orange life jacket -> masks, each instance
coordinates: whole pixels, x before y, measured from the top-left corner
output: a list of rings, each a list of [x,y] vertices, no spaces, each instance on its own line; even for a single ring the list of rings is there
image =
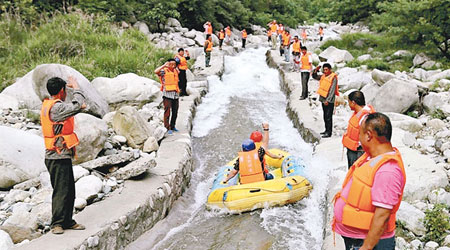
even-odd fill
[[[225,35],[226,34],[222,31],[220,31],[219,34],[219,38],[220,40],[224,39]]]
[[[55,151],[59,154],[62,148],[60,148],[55,145],[57,138],[62,137],[63,139],[63,147],[67,149],[71,149],[79,144],[78,136],[74,133],[74,118],[73,116],[69,118],[62,122],[55,122],[51,120],[50,115],[50,110],[59,99],[44,99],[41,110],[40,121],[41,119],[42,130],[44,138],[45,146],[47,150]],[[59,135],[54,135],[54,127],[57,125],[62,125],[62,129]]]
[[[337,80],[337,75],[334,73],[329,74],[331,75],[325,76],[325,74],[322,75],[319,82],[319,88],[317,91],[317,93],[321,96],[325,98],[328,96],[328,92],[330,89],[332,85],[333,79],[336,77]],[[336,84],[335,95],[339,96],[338,84],[337,86]]]
[[[206,52],[210,52],[212,51],[213,43],[211,41],[207,40],[206,40],[205,44],[206,50],[205,48]]]
[[[244,184],[256,182],[263,181],[265,180],[263,172],[261,165],[261,161],[259,160],[258,151],[259,150],[255,149],[247,152],[239,152],[239,162],[240,184]]]
[[[301,61],[301,69],[304,70],[311,70],[312,68],[311,64],[310,63],[309,58],[311,55],[311,53],[307,52],[305,56],[303,53],[302,53],[300,61]]]
[[[305,39],[307,38],[307,34],[305,30],[303,33],[302,31],[302,38]]]
[[[272,32],[272,33],[276,33],[277,31],[277,25],[276,24],[272,24],[270,27],[270,28]]]
[[[164,71],[164,75],[165,76],[160,76],[161,88],[160,90],[163,91],[165,87],[166,92],[167,91],[173,91],[180,92],[178,84],[179,80],[178,76],[178,72],[174,69],[175,70],[171,71],[166,68]],[[164,77],[164,81],[163,82],[163,77]]]
[[[342,142],[344,146],[345,147],[351,150],[356,151],[359,145],[359,136],[360,122],[363,117],[368,114],[376,112],[375,111],[375,109],[370,105],[367,106],[371,109],[369,110],[362,108],[357,114],[355,111],[349,121],[348,125],[347,130],[343,137]]]
[[[246,31],[242,31],[242,38],[245,39],[247,38],[247,32]]]
[[[334,203],[339,198],[344,200],[345,204],[342,216],[342,225],[364,230],[369,230],[374,216],[376,206],[372,205],[371,191],[376,173],[380,167],[389,161],[396,161],[402,172],[405,184],[406,182],[406,175],[402,159],[398,149],[394,148],[395,154],[383,154],[368,160],[368,154],[366,153],[355,162],[349,170],[342,186],[343,188],[346,186],[350,179],[352,179],[352,183],[347,198],[341,197],[340,192],[335,196]],[[392,209],[387,225],[386,232],[391,232],[395,230],[396,213],[398,210],[402,199],[404,187],[404,183],[402,189],[402,194],[398,202]],[[333,225],[337,222],[335,217]]]
[[[230,28],[226,28],[225,31],[227,36],[231,36],[231,29]]]
[[[319,35],[322,36],[323,36],[324,32],[323,29],[319,29]]]
[[[208,25],[207,30],[207,34],[211,35],[213,30],[212,25]]]
[[[182,70],[187,70],[188,68],[188,66],[186,58],[183,56],[179,56],[181,55],[177,54],[174,56],[180,60],[180,62],[178,66],[179,69]]]
[[[267,35],[270,37],[272,35],[272,31],[270,29],[267,31]]]
[[[291,36],[290,34],[288,35],[284,34],[282,35],[283,41],[283,46],[288,46],[290,43]]]
[[[278,26],[277,33],[279,34],[283,34],[284,32],[284,26],[280,26],[282,25]]]
[[[295,42],[294,40],[293,45],[292,49],[293,47],[293,52],[297,52],[300,53],[301,44],[300,41]]]

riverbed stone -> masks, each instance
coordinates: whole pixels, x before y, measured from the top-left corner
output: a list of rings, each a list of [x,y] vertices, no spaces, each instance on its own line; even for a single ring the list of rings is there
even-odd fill
[[[81,198],[76,198],[74,204],[74,208],[78,210],[80,210],[84,209],[87,205],[87,201],[85,199]]]
[[[43,138],[34,134],[20,130],[4,126],[0,126],[0,188],[6,189],[24,181],[37,177],[46,170],[44,162],[44,153],[45,151]]]
[[[51,224],[52,212],[52,204],[49,202],[43,202],[45,203],[41,203],[32,208],[31,212],[30,212],[33,218],[35,216],[37,219],[38,225],[42,227],[46,225],[50,225]]]
[[[87,176],[83,177],[75,183],[76,197],[77,198],[88,200],[95,198],[100,191],[102,190],[102,186],[103,184],[101,179],[96,176],[92,175]]]
[[[406,201],[402,201],[399,209],[397,213],[397,220],[399,220],[405,223],[405,227],[412,232],[417,235],[423,235],[426,233],[426,229],[422,222],[425,217],[425,213],[415,207],[411,205],[407,202]]]
[[[41,100],[34,90],[33,83],[33,77],[34,69],[24,76],[20,78],[13,84],[5,88],[1,93],[13,97],[19,101],[19,108],[35,109],[36,110],[41,108],[42,102]]]
[[[442,188],[438,188],[440,189],[434,190],[428,194],[428,199],[431,203],[436,204],[443,203],[447,205],[448,206],[450,206],[450,193],[445,191],[446,190]]]
[[[159,147],[158,143],[155,137],[151,136],[145,141],[143,148],[143,152],[149,153],[150,152],[157,151]]]
[[[103,148],[108,136],[108,127],[105,121],[99,118],[84,113],[80,113],[75,116],[75,132],[79,138],[80,144],[76,147],[77,153],[77,158],[73,161],[75,165],[76,164],[94,159]]]
[[[7,250],[9,250],[13,248],[14,244],[11,238],[8,233],[2,230],[0,230],[0,249]]]
[[[439,244],[438,243],[433,241],[430,241],[426,243],[424,249],[425,250],[434,250],[439,247]]]
[[[0,110],[5,109],[18,110],[19,108],[19,102],[15,97],[2,93],[0,93]]]
[[[355,89],[358,90],[362,88],[367,85],[369,85],[373,83],[372,77],[371,77],[370,73],[362,71],[357,71],[356,69],[350,68],[343,68],[337,71],[338,74],[339,72],[339,79],[338,83],[339,87],[339,90],[343,92],[351,89]]]
[[[121,179],[123,180],[138,176],[144,173],[148,170],[156,166],[156,162],[154,156],[150,155],[147,155],[149,156],[139,158],[139,159],[130,163],[114,172],[109,176],[114,177],[117,179]]]
[[[110,155],[106,156],[103,156],[87,162],[85,162],[79,165],[78,166],[84,169],[91,170],[97,169],[98,168],[102,168],[110,166],[123,165],[134,160],[135,160],[134,153],[132,152],[125,151],[117,154]]]
[[[391,79],[382,86],[377,93],[373,100],[373,105],[375,109],[379,112],[391,112],[402,113],[408,110],[412,105],[416,104],[419,100],[418,87],[405,81],[397,79]]]
[[[319,54],[319,57],[321,61],[325,61],[334,63],[347,62],[351,61],[355,58],[346,50],[338,49],[335,46],[331,46]]]
[[[397,127],[410,132],[413,133],[420,131],[423,127],[423,126],[419,119],[414,118],[409,116],[397,113],[389,112],[384,112],[390,119],[393,127]]]
[[[389,72],[382,71],[377,69],[374,69],[371,74],[373,80],[380,86],[384,84],[390,80],[396,77],[395,76],[395,75]]]
[[[89,170],[88,170],[84,168],[79,165],[74,165],[73,167],[73,171],[75,183],[77,181],[81,178],[89,175]]]
[[[446,70],[436,74],[434,74],[428,78],[428,81],[432,82],[443,79],[447,79],[450,78],[450,69],[448,69]]]
[[[433,111],[437,109],[442,107],[444,104],[439,94],[432,92],[431,92],[423,98],[423,103],[425,107],[426,108],[431,111]]]
[[[444,121],[434,118],[436,119],[432,119],[428,121],[427,120],[426,126],[434,129],[435,130],[440,130],[445,127],[445,125]]]
[[[134,107],[128,106],[124,106],[119,109],[115,115],[113,121],[113,128],[117,134],[125,136],[129,145],[134,148],[138,148],[142,147],[145,142],[150,135],[152,135],[152,132],[145,121],[142,118]]]

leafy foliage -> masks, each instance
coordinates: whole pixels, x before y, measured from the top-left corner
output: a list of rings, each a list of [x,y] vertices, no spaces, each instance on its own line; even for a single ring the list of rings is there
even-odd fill
[[[442,242],[445,235],[446,235],[446,231],[450,231],[450,225],[449,221],[450,219],[448,215],[448,207],[444,204],[436,204],[432,210],[428,210],[425,212],[424,225],[427,232],[425,236],[425,241],[434,241],[438,243]],[[447,210],[447,215],[446,213],[444,210]]]

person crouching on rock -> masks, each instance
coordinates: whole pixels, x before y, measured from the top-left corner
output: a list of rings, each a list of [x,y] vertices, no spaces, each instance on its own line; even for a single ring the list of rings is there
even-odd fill
[[[63,234],[65,229],[82,230],[86,229],[83,225],[79,224],[72,219],[75,197],[75,185],[72,166],[72,159],[75,155],[75,147],[80,143],[74,131],[74,116],[87,106],[84,104],[85,98],[83,93],[79,88],[77,81],[72,77],[68,77],[68,83],[58,77],[53,77],[47,81],[47,89],[52,98],[43,101],[40,117],[46,150],[45,155],[45,164],[50,175],[50,179],[53,190],[52,199],[52,212],[51,231],[55,234]],[[64,102],[67,94],[66,87],[74,88],[73,99],[68,103]]]
[[[179,102],[179,91],[180,93],[179,84],[179,73],[176,67],[176,60],[171,58],[163,65],[155,69],[154,73],[158,75],[160,79],[161,87],[161,91],[163,92],[164,118],[164,125],[167,130],[169,135],[171,135],[179,130],[175,126],[178,112]],[[170,117],[170,123],[168,122]]]

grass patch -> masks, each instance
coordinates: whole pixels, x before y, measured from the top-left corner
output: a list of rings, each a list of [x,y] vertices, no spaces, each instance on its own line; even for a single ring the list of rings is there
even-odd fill
[[[120,32],[118,28],[112,24],[106,16],[88,16],[79,13],[57,14],[51,19],[36,27],[28,27],[13,20],[0,20],[0,91],[15,82],[16,78],[24,75],[40,64],[54,63],[65,64],[77,70],[90,80],[96,77],[113,77],[125,73],[133,73],[146,77],[157,79],[152,70],[174,55],[171,52],[153,47],[145,35],[134,29],[130,29]]]

